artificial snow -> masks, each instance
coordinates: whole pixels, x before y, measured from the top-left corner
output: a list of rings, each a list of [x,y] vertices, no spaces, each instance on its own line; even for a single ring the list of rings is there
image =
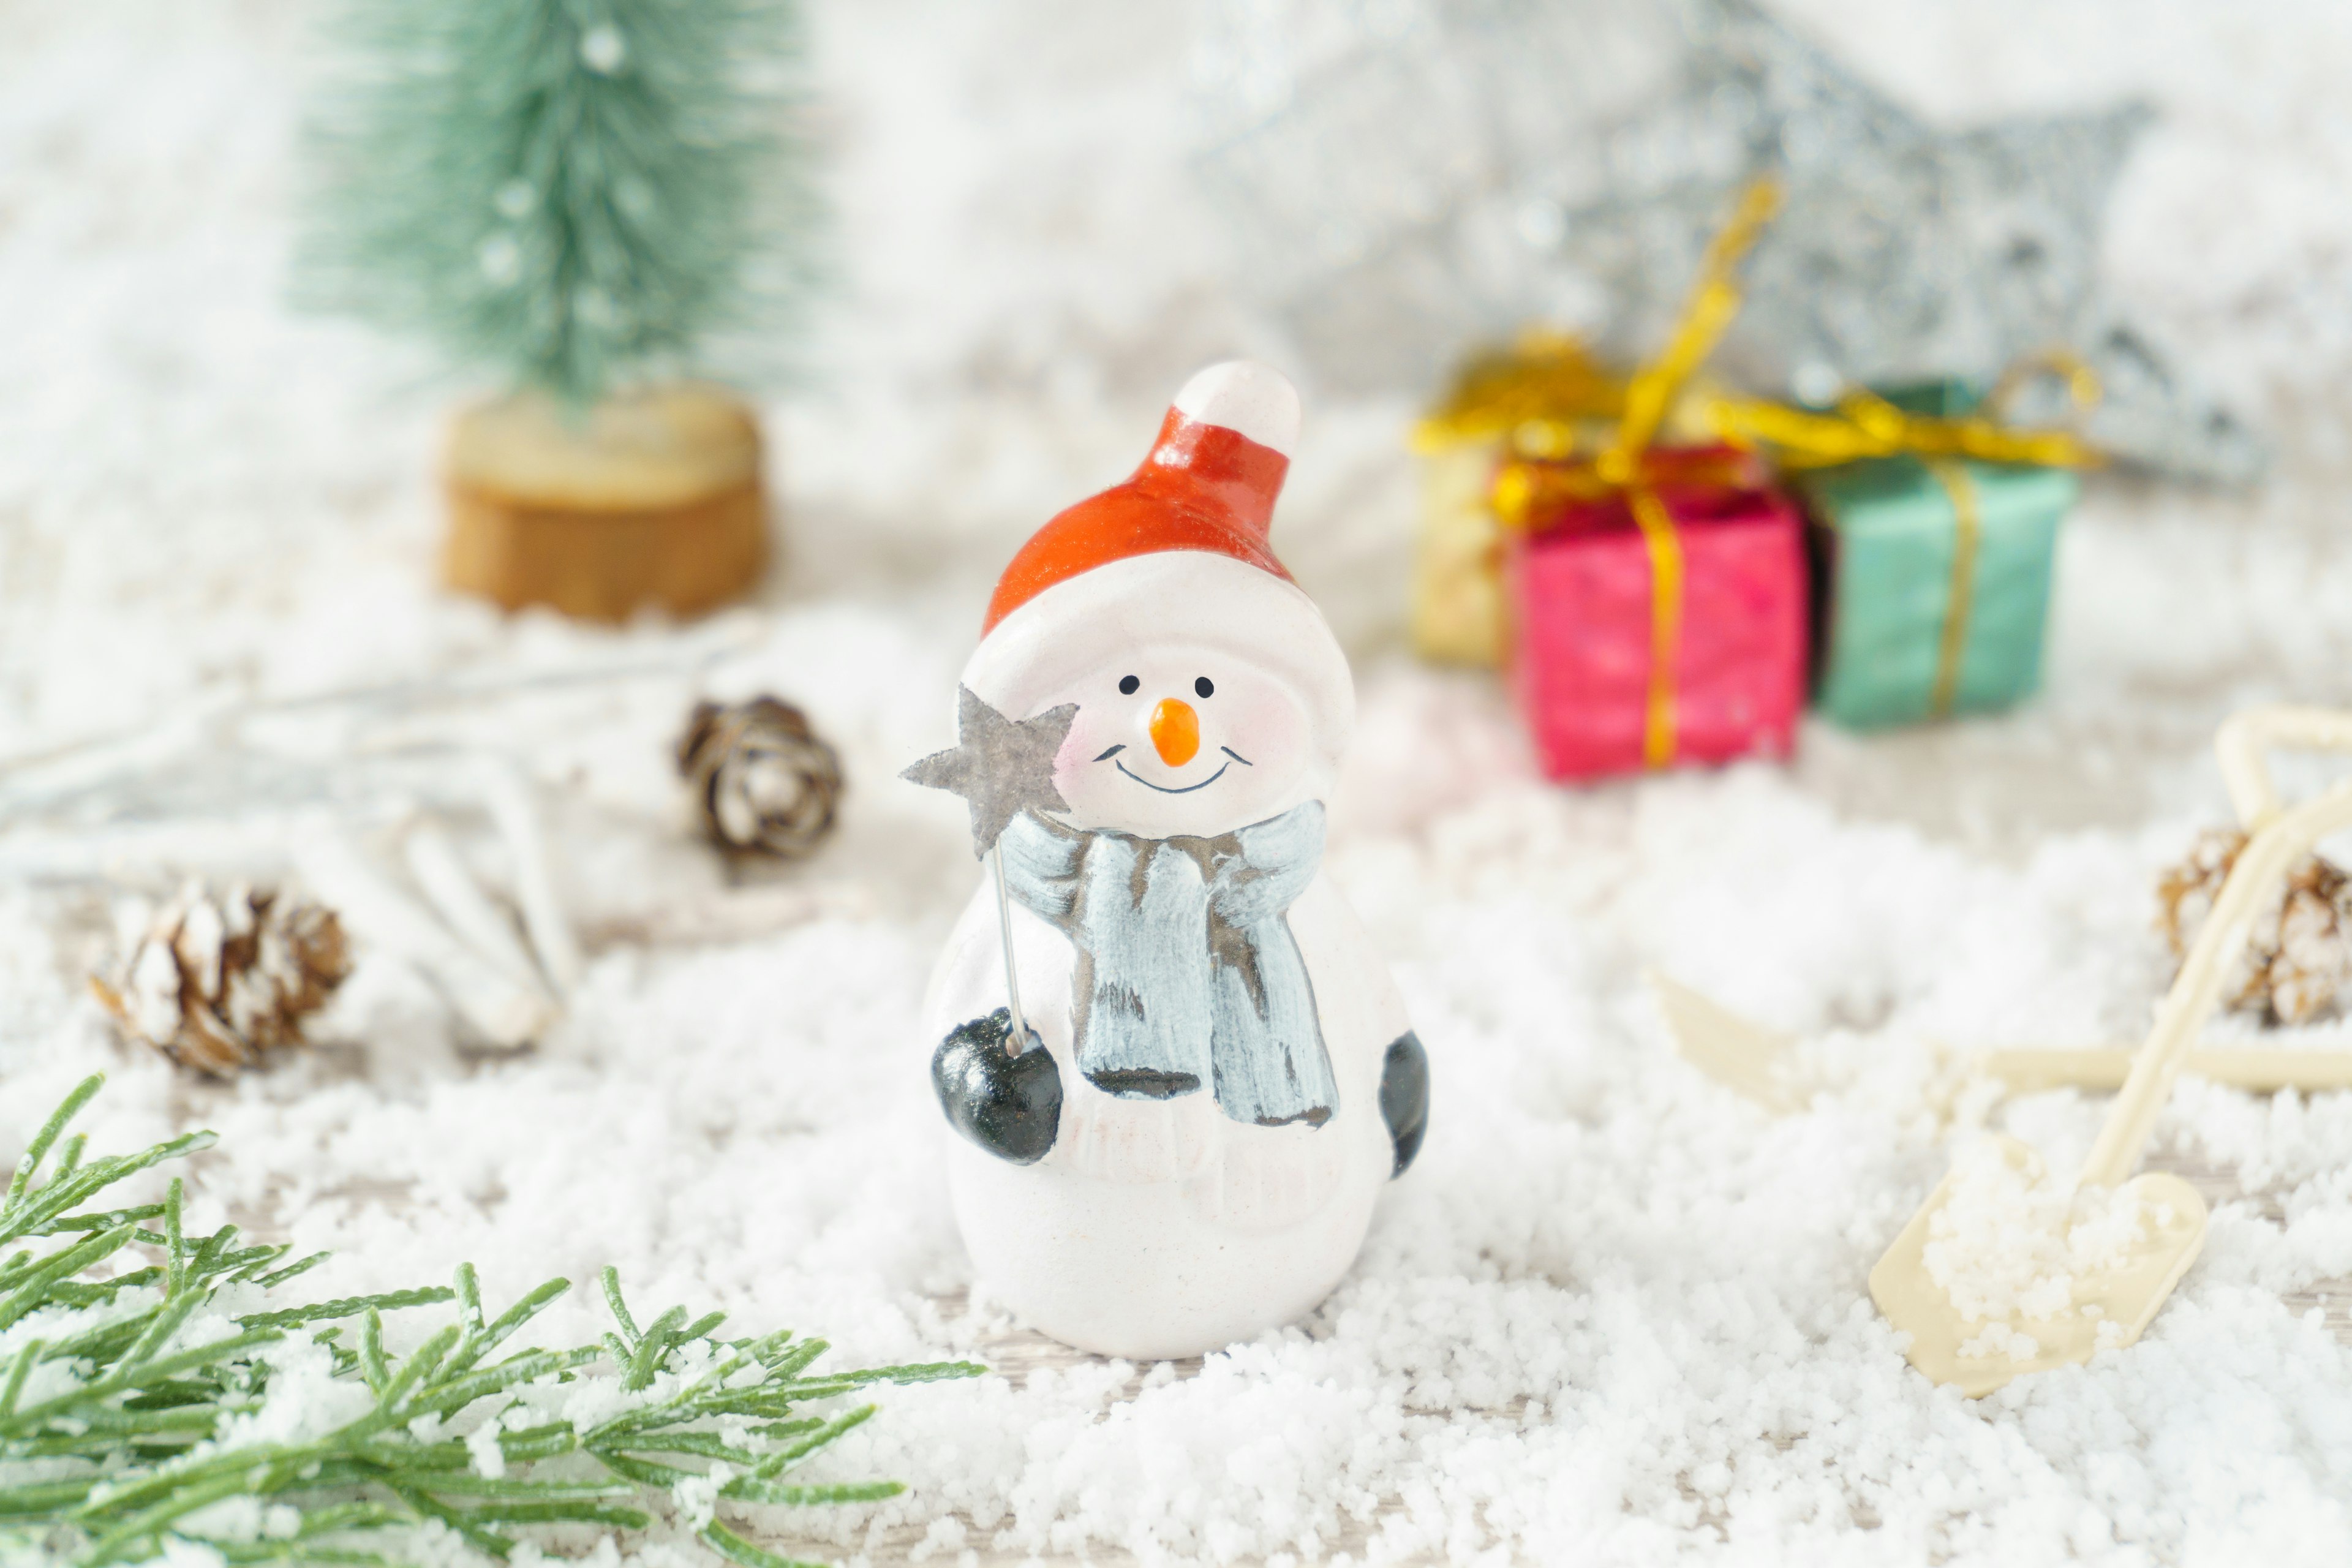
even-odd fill
[[[642,1319],[677,1300],[833,1339],[830,1364],[974,1354],[991,1378],[877,1393],[882,1413],[810,1468],[811,1479],[903,1479],[904,1496],[853,1510],[743,1510],[760,1538],[797,1556],[1649,1562],[2340,1563],[2352,1551],[2352,1355],[2336,1337],[2352,1264],[2352,1095],[2252,1097],[2185,1080],[2158,1127],[2154,1157],[2210,1184],[2206,1250],[2140,1342],[1969,1403],[1914,1373],[1865,1296],[1867,1269],[1987,1118],[2074,1169],[2107,1102],[2063,1092],[1994,1104],[1951,1081],[1955,1052],[2136,1039],[2170,970],[2150,922],[2153,877],[2228,810],[2206,745],[2231,707],[2263,698],[2352,704],[2352,549],[2340,525],[2352,317],[2345,310],[2352,33],[2339,6],[1804,1],[1790,16],[1932,114],[1956,122],[2153,94],[2167,114],[2120,189],[2108,257],[2120,290],[2279,437],[2277,480],[2245,498],[2095,479],[2063,539],[2047,695],[2013,717],[1868,738],[1808,726],[1796,762],[1565,792],[1539,786],[1491,682],[1412,669],[1395,653],[1412,504],[1405,403],[1339,405],[1315,391],[1276,541],[1355,650],[1363,709],[1326,862],[1390,961],[1432,1058],[1433,1119],[1420,1164],[1385,1196],[1356,1271],[1309,1320],[1197,1363],[1145,1368],[1065,1356],[1019,1332],[971,1276],[948,1215],[916,1001],[974,874],[959,808],[894,778],[950,736],[953,689],[994,572],[1038,521],[1124,473],[1186,374],[1236,351],[1282,361],[1187,170],[1186,17],[1157,7],[823,4],[812,18],[841,279],[802,389],[772,405],[786,564],[761,603],[695,627],[599,632],[433,594],[432,445],[447,398],[409,348],[289,312],[284,285],[306,7],[278,1],[16,8],[0,75],[0,1155],[88,1070],[112,1074],[82,1125],[110,1152],[204,1124],[223,1141],[189,1167],[192,1212],[338,1256],[301,1283],[322,1297],[441,1281],[471,1258],[493,1310],[556,1273],[577,1282],[534,1339],[583,1343],[601,1328],[595,1272],[615,1263]],[[527,769],[590,963],[562,1021],[528,1054],[489,1052],[415,964],[364,944],[308,1053],[218,1087],[114,1040],[81,983],[184,879],[286,877],[299,829],[328,826],[396,870],[395,834],[432,820],[494,887],[514,882],[489,812],[455,773],[481,755]],[[841,749],[850,783],[835,839],[788,873],[729,872],[698,839],[669,758],[690,702],[763,689],[796,701]],[[1805,1039],[1803,1108],[1769,1117],[1677,1059],[1638,980],[1651,965]],[[557,1548],[608,1568],[707,1562],[672,1532]],[[311,1430],[330,1395],[294,1375],[254,1430]],[[611,1390],[593,1381],[530,1394],[587,1407]],[[429,1531],[423,1560],[467,1561],[461,1541]],[[2286,1037],[2352,1046],[2340,1018]]]

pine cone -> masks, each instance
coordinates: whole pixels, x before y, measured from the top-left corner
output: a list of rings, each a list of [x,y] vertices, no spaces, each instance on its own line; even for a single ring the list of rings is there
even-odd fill
[[[350,972],[346,939],[336,914],[321,906],[238,885],[217,898],[194,884],[164,909],[127,956],[114,982],[92,976],[91,988],[129,1036],[156,1047],[180,1065],[223,1078],[257,1064],[267,1052],[301,1043],[304,1020],[320,1007]]]
[[[800,710],[772,696],[761,696],[739,704],[698,703],[677,751],[681,773],[694,783],[710,838],[729,851],[796,858],[811,853],[833,829],[844,779],[837,753],[815,734]]]
[[[2352,877],[2317,855],[2307,855],[2290,867],[2282,893],[2257,913],[2246,949],[2224,990],[2231,1007],[2263,1014],[2265,1023],[2304,1024],[2327,1009],[2340,992],[2352,988]],[[2177,957],[2184,955],[2211,910],[2228,873],[2249,839],[2242,830],[2218,829],[2202,834],[2186,861],[2166,871],[2158,880],[2158,926]]]

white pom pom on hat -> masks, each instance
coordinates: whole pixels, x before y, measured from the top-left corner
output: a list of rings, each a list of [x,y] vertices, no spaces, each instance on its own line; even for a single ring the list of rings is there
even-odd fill
[[[1301,421],[1301,405],[1297,391],[1281,373],[1256,362],[1233,361],[1211,366],[1194,374],[1177,394],[1171,408],[1192,421],[1230,430],[1287,458],[1294,454]]]

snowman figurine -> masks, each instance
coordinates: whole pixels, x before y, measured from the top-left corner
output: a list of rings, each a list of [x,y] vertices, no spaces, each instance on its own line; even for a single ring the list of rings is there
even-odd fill
[[[954,1130],[949,1172],[955,1216],[982,1278],[1027,1324],[1081,1350],[1145,1360],[1196,1355],[1297,1319],[1320,1302],[1352,1264],[1381,1187],[1412,1163],[1426,1125],[1427,1063],[1394,986],[1353,914],[1320,870],[1328,800],[1354,716],[1351,673],[1328,625],[1269,549],[1269,524],[1300,424],[1297,391],[1269,367],[1239,361],[1205,369],[1184,385],[1135,476],[1051,519],[1003,574],[962,679],[961,748],[919,763],[908,776],[966,794],[991,869],[939,961],[927,1000],[936,1093]]]

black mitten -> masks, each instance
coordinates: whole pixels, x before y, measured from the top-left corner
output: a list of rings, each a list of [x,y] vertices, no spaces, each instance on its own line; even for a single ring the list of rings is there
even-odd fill
[[[931,1062],[934,1087],[946,1117],[963,1136],[993,1155],[1019,1165],[1032,1164],[1048,1153],[1056,1138],[1063,1095],[1056,1065],[1051,1054],[1036,1045],[1016,1056],[1010,1050],[1011,1022],[1008,1009],[1003,1008],[959,1026],[941,1041]]]
[[[1429,1092],[1426,1052],[1413,1032],[1408,1031],[1390,1045],[1385,1055],[1379,1100],[1383,1118],[1391,1131],[1395,1157],[1391,1178],[1403,1173],[1416,1157],[1426,1131]]]

